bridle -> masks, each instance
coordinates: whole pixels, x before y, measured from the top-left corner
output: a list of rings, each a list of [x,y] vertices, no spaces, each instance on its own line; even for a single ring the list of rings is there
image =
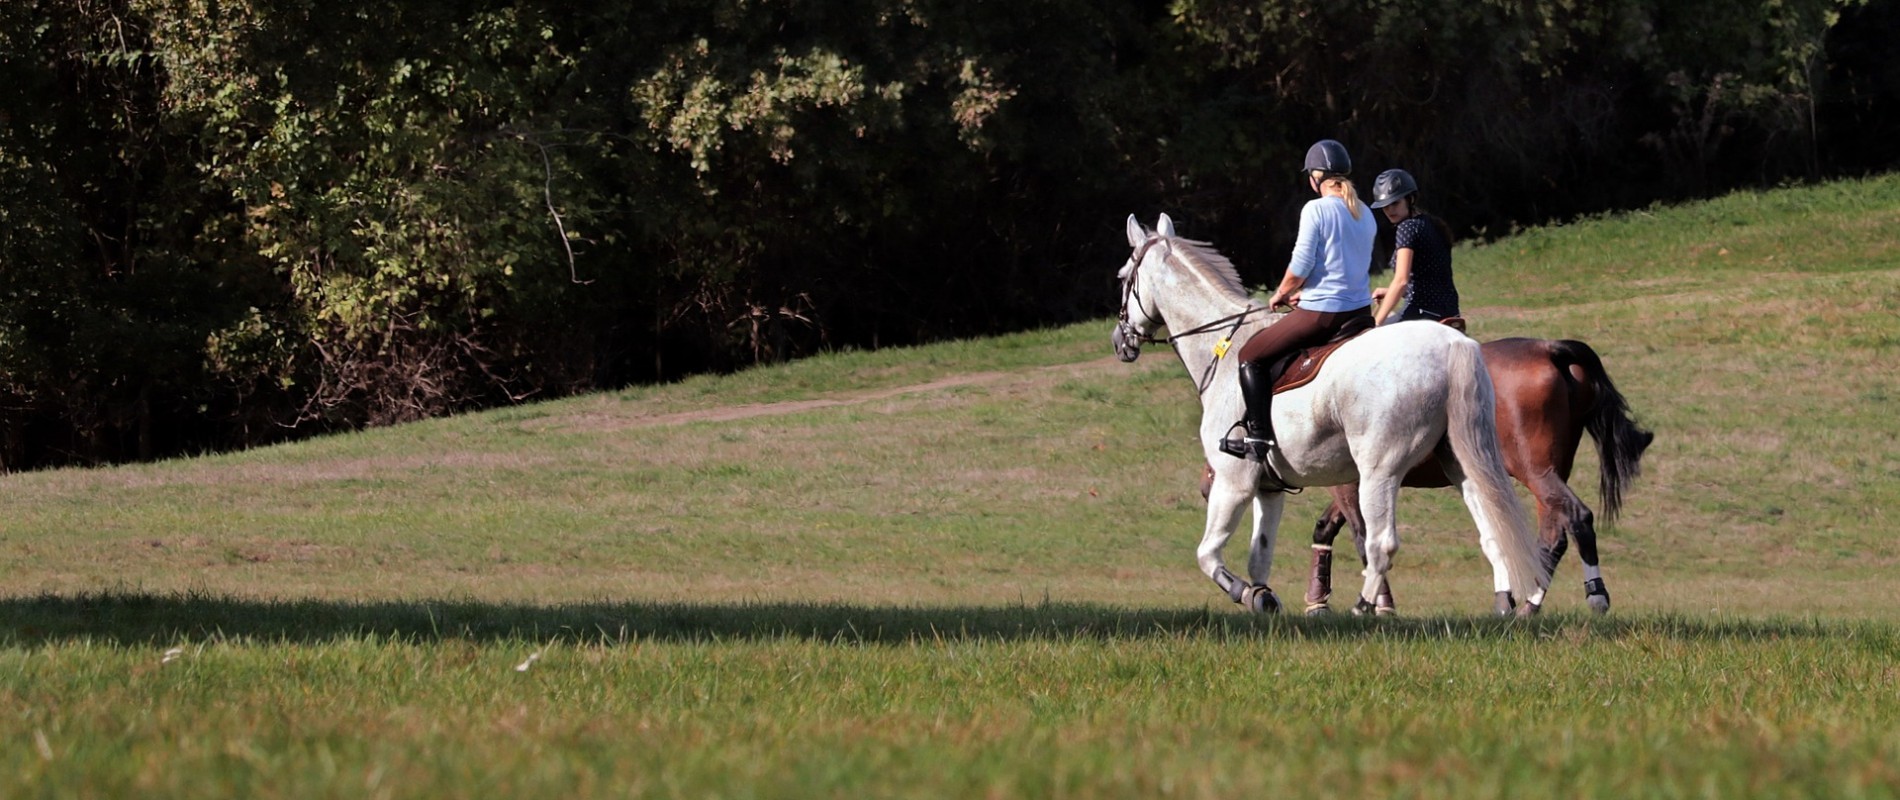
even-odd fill
[[[1128,272],[1123,279],[1121,290],[1122,298],[1118,316],[1118,330],[1123,340],[1141,345],[1157,343],[1168,343],[1169,339],[1157,339],[1142,331],[1129,320],[1129,310],[1131,301],[1137,304],[1141,302],[1139,294],[1138,281],[1139,271],[1151,247],[1162,240],[1160,236],[1151,235],[1135,248]],[[1142,306],[1144,317],[1148,316],[1145,306]]]
[[[1142,331],[1130,321],[1130,303],[1141,303],[1138,285],[1138,275],[1149,249],[1166,237],[1151,235],[1134,249],[1129,270],[1122,283],[1122,302],[1118,315],[1117,338],[1126,343],[1133,343],[1136,353],[1142,344],[1167,344],[1179,354],[1179,340],[1224,329],[1223,335],[1212,348],[1214,356],[1196,382],[1197,394],[1203,394],[1212,382],[1214,373],[1231,346],[1233,335],[1254,312],[1269,310],[1252,304],[1238,313],[1218,318],[1185,331],[1173,332],[1164,337],[1155,337]],[[1145,306],[1142,305],[1144,316],[1148,316]]]

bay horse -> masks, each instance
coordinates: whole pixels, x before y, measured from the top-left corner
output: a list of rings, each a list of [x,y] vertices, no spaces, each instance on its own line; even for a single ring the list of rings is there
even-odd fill
[[[1636,425],[1625,397],[1618,391],[1594,349],[1583,341],[1509,338],[1483,343],[1482,352],[1497,394],[1496,423],[1507,469],[1536,499],[1540,524],[1540,544],[1546,569],[1553,573],[1573,538],[1584,566],[1586,603],[1598,614],[1610,610],[1610,597],[1599,567],[1594,514],[1567,485],[1583,433],[1589,433],[1599,450],[1598,491],[1604,521],[1613,521],[1620,512],[1625,491],[1640,473],[1641,459],[1654,434]],[[1313,558],[1305,600],[1308,615],[1326,613],[1330,596],[1333,543],[1341,529],[1350,525],[1363,561],[1365,533],[1354,486],[1332,487],[1332,501],[1316,523],[1313,536]],[[1451,484],[1434,462],[1425,462],[1406,475],[1404,487],[1445,487]],[[1375,599],[1375,611],[1382,614],[1396,611],[1388,580],[1385,592]],[[1504,591],[1495,592],[1495,609],[1501,614],[1511,612],[1514,598]],[[1208,495],[1213,470],[1203,471],[1202,494]],[[1543,598],[1534,598],[1530,610],[1535,613]]]
[[[1235,602],[1254,612],[1273,613],[1281,607],[1268,582],[1285,493],[1263,488],[1263,480],[1290,486],[1356,485],[1367,534],[1363,589],[1356,607],[1369,610],[1383,588],[1399,541],[1394,513],[1403,475],[1435,455],[1448,481],[1460,487],[1494,571],[1494,582],[1521,597],[1536,597],[1548,584],[1533,530],[1516,498],[1497,439],[1494,390],[1477,343],[1449,327],[1433,325],[1373,329],[1337,347],[1311,382],[1283,392],[1271,411],[1280,444],[1263,463],[1226,456],[1218,447],[1245,413],[1234,359],[1224,358],[1234,345],[1282,317],[1252,300],[1229,260],[1206,243],[1179,238],[1166,214],[1151,231],[1129,216],[1125,227],[1132,254],[1119,272],[1122,303],[1111,341],[1120,360],[1133,363],[1146,343],[1170,343],[1196,386],[1202,406],[1200,437],[1206,462],[1213,465],[1206,522],[1196,558],[1203,573]],[[1221,555],[1250,499],[1255,513],[1246,582],[1227,569]],[[1152,335],[1164,325],[1170,330],[1165,340]]]

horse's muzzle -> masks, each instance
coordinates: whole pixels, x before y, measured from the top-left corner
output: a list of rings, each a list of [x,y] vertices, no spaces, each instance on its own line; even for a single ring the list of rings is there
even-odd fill
[[[1139,336],[1132,329],[1130,325],[1122,324],[1115,327],[1112,337],[1112,341],[1118,358],[1126,364],[1137,360],[1141,351],[1141,344]]]

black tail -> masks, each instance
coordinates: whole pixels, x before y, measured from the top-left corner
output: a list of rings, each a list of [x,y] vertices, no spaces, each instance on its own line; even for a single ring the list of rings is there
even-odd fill
[[[1632,418],[1626,399],[1616,388],[1595,351],[1583,341],[1561,340],[1553,343],[1552,358],[1566,375],[1570,364],[1580,365],[1596,395],[1596,402],[1586,423],[1587,429],[1596,442],[1600,463],[1599,486],[1602,516],[1606,522],[1613,521],[1619,513],[1624,492],[1641,472],[1641,457],[1653,439],[1653,433],[1638,426]]]

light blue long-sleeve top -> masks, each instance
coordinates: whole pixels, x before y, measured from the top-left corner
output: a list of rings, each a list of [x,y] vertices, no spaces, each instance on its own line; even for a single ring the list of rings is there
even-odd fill
[[[1301,291],[1300,307],[1319,312],[1344,312],[1368,306],[1372,303],[1369,274],[1377,225],[1373,210],[1361,202],[1359,219],[1354,219],[1342,197],[1326,196],[1309,201],[1302,209],[1299,229],[1288,270],[1305,281]]]

